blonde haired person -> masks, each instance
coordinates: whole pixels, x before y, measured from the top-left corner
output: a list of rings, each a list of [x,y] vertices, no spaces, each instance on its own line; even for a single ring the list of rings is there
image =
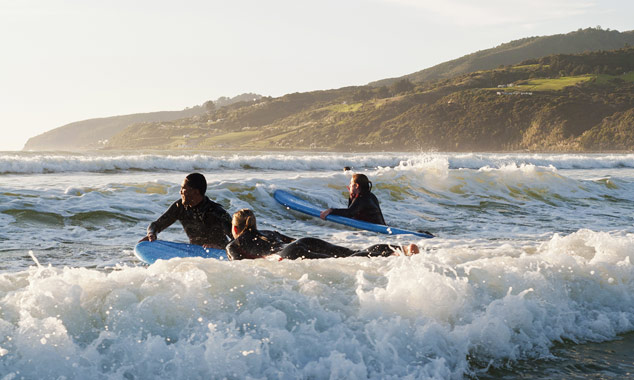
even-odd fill
[[[242,209],[233,214],[231,232],[234,240],[226,246],[227,256],[232,260],[251,259],[262,258],[274,254],[283,249],[285,245],[294,241],[295,239],[282,234],[276,231],[264,230],[261,231],[257,229],[256,218],[252,210],[248,209]]]
[[[270,255],[276,254],[285,259],[315,259],[340,257],[363,256],[372,257],[376,256],[411,255],[419,252],[419,248],[414,244],[404,247],[381,244],[374,245],[363,250],[354,250],[329,243],[320,239],[307,237],[296,240],[276,231],[258,230],[254,212],[248,209],[241,209],[233,215],[231,232],[235,240],[226,246],[227,256],[232,260],[263,258]]]

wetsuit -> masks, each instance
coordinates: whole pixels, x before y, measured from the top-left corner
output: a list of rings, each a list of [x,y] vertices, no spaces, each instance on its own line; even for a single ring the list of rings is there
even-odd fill
[[[398,248],[385,244],[380,244],[374,245],[362,250],[354,250],[344,247],[332,244],[320,239],[307,237],[309,238],[302,238],[286,246],[282,251],[278,253],[282,258],[291,259],[305,258],[306,259],[332,258],[341,257],[362,257],[391,256]]]
[[[368,222],[382,225],[386,225],[384,218],[379,205],[379,201],[374,194],[368,191],[368,192],[359,194],[358,196],[354,198],[350,197],[348,201],[348,208],[333,208],[331,214],[332,215],[337,215]]]
[[[285,245],[295,240],[295,239],[282,234],[276,231],[247,229],[237,238],[226,246],[227,254],[230,260],[253,259],[260,258],[277,253],[283,249]]]
[[[292,260],[300,258],[309,259],[333,258],[340,257],[365,256],[391,256],[397,248],[384,244],[374,245],[364,250],[354,250],[332,244],[317,238],[303,238],[296,240],[278,232],[265,230],[261,231],[250,229],[241,234],[237,239],[227,245],[226,249],[228,257],[232,260],[251,259],[261,258],[273,254],[277,254],[283,258]]]
[[[207,196],[197,205],[192,207],[184,206],[181,200],[174,202],[166,212],[148,226],[147,233],[156,235],[171,225],[177,220],[180,221],[189,239],[191,244],[202,245],[206,244],[211,245],[215,248],[224,248],[226,244],[230,241],[231,231],[231,218],[227,212],[217,203],[212,201]]]

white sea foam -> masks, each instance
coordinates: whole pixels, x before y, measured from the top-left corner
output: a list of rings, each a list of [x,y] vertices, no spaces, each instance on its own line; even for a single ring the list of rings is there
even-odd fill
[[[345,155],[321,154],[251,154],[247,153],[217,154],[208,155],[202,154],[180,155],[136,155],[132,154],[118,155],[85,155],[81,154],[69,155],[23,153],[25,154],[0,155],[0,174],[15,173],[51,173],[74,172],[97,172],[138,170],[145,171],[178,171],[182,172],[201,171],[213,171],[219,169],[248,169],[289,170],[341,170],[346,166],[361,168],[380,166],[393,166],[399,163],[399,156],[392,154],[375,154],[364,157],[352,157]]]
[[[85,269],[43,267],[0,276],[0,348],[0,372],[32,379],[65,376],[69,378],[274,378],[285,377],[326,379],[334,376],[356,379],[411,378],[458,378],[478,370],[473,363],[501,365],[508,360],[547,357],[554,342],[565,340],[579,342],[612,339],[618,334],[634,329],[634,303],[632,299],[634,235],[601,233],[584,229],[567,236],[557,236],[531,249],[503,244],[495,246],[446,245],[412,258],[365,259],[361,258],[289,262],[255,261],[231,262],[197,259],[162,261],[148,268],[123,267],[111,273]]]
[[[588,169],[611,168],[634,168],[634,154],[524,154],[520,153],[508,154],[485,154],[470,153],[466,154],[461,154],[449,155],[452,168],[465,168],[478,169],[482,167],[501,167],[509,164],[519,166],[528,164],[546,167],[552,166],[558,169]]]
[[[532,165],[565,169],[634,168],[634,154],[593,155],[589,154],[568,155],[558,154],[549,155],[527,154],[490,154],[398,153],[339,154],[335,153],[282,153],[276,154],[264,153],[188,154],[165,155],[149,154],[121,154],[109,155],[102,153],[96,155],[86,154],[63,154],[26,152],[0,155],[0,174],[21,173],[101,172],[138,170],[145,171],[212,171],[220,169],[309,170],[341,170],[346,166],[359,170],[383,167],[399,167],[403,169],[414,169],[420,166],[428,167],[438,160],[447,162],[449,168],[456,169],[462,168],[477,169],[485,167],[497,168],[510,165]]]

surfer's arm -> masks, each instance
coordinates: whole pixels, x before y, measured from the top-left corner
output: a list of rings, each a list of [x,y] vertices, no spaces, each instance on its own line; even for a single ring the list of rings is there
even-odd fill
[[[254,259],[263,258],[266,256],[258,256],[252,255],[241,247],[237,240],[234,240],[226,246],[227,257],[233,261],[237,260],[250,259]]]
[[[353,200],[350,204],[348,208],[332,208],[328,209],[330,210],[329,214],[341,216],[350,218],[354,218],[358,213],[360,209],[360,202],[358,202],[358,198]]]
[[[385,222],[382,213],[378,204],[378,200],[375,201],[369,196],[355,198],[351,201],[348,208],[334,209],[331,210],[331,214],[368,222],[385,225]]]
[[[150,224],[147,229],[147,237],[149,241],[156,240],[158,233],[159,233],[174,223],[178,218],[179,209],[178,202],[173,203],[168,210],[155,221]]]

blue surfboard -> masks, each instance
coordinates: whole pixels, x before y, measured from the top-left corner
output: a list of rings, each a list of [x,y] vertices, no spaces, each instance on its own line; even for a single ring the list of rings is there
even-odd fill
[[[152,242],[144,241],[137,243],[134,249],[135,256],[147,264],[151,264],[160,259],[167,260],[174,258],[200,257],[224,260],[228,260],[225,249],[202,248],[202,246],[184,243],[179,243],[160,240],[156,240]]]
[[[337,215],[327,215],[326,220],[356,228],[386,234],[392,235],[409,234],[425,238],[432,238],[433,235],[423,232],[410,231],[398,228],[361,221]],[[277,202],[288,208],[316,217],[320,217],[320,213],[322,209],[284,190],[275,190],[274,197]]]

